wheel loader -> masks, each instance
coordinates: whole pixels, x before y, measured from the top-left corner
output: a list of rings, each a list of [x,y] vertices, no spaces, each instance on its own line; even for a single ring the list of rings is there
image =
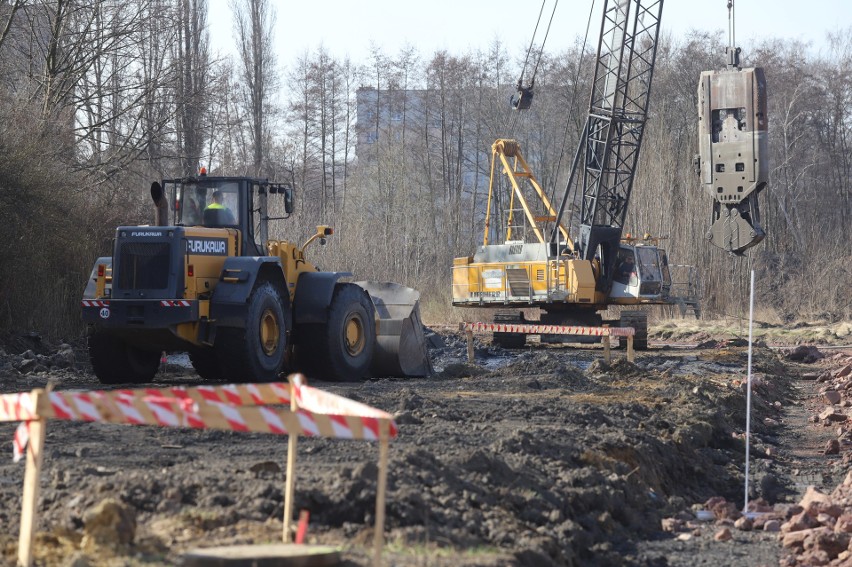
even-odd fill
[[[269,221],[287,219],[293,212],[293,189],[286,185],[248,177],[214,177],[202,173],[197,176],[151,183],[151,195],[156,209],[156,226],[120,226],[116,230],[112,256],[97,258],[82,298],[82,318],[88,325],[88,347],[93,370],[102,384],[150,382],[160,367],[162,352],[186,352],[197,373],[207,381],[273,381],[284,371],[299,371],[322,380],[353,381],[369,375],[420,376],[430,373],[416,290],[395,283],[352,281],[352,273],[321,271],[306,258],[306,249],[316,241],[324,245],[334,229],[323,225],[302,245],[269,238]],[[285,217],[269,217],[270,210],[284,210]]]

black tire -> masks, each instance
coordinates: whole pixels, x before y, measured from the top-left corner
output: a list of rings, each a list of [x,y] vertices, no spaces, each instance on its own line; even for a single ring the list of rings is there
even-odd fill
[[[498,346],[505,349],[519,349],[524,348],[526,341],[526,335],[521,333],[513,333],[495,332],[493,335],[493,343]]]
[[[135,384],[151,382],[159,368],[161,351],[146,351],[130,345],[104,330],[97,329],[90,332],[88,339],[88,346],[89,356],[95,375],[101,383],[111,385],[129,383]]]
[[[232,328],[224,327],[217,330],[215,346],[223,380],[236,382],[245,382],[249,381],[266,382],[277,380],[284,367],[287,344],[287,319],[280,292],[271,282],[258,282],[248,299],[245,328]]]
[[[635,334],[633,340],[633,345],[635,350],[640,351],[648,350],[648,332],[647,313],[643,311],[622,311],[620,314],[619,327],[631,327],[635,329]],[[621,343],[626,345],[626,340],[622,340]]]
[[[505,349],[520,349],[524,347],[526,343],[527,336],[523,333],[494,332],[492,336],[492,344],[493,344]],[[524,324],[527,322],[522,311],[497,311],[494,315],[493,319],[495,324],[503,323],[504,324]]]
[[[193,367],[197,373],[203,380],[216,382],[224,380],[222,365],[220,364],[215,351],[210,347],[205,349],[196,349],[189,351],[189,357]]]
[[[322,324],[302,324],[294,328],[295,337],[293,342],[294,360],[294,371],[303,373],[310,378],[315,377],[320,378],[322,373],[326,372],[324,362],[326,349],[324,336],[326,331],[326,326]]]
[[[320,374],[316,378],[345,382],[355,382],[367,376],[374,354],[376,337],[374,307],[367,293],[356,284],[337,284],[331,303],[327,324],[311,339],[316,340],[316,348],[311,349],[319,359]]]

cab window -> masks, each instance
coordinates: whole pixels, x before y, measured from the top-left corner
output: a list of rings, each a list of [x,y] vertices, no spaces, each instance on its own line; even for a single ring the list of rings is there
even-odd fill
[[[640,277],[644,281],[661,281],[661,270],[659,262],[659,256],[655,247],[636,247],[638,259]]]
[[[202,220],[202,225],[212,227],[237,226],[240,213],[238,182],[224,182],[200,187],[196,194],[203,203]]]
[[[617,282],[626,285],[637,285],[637,274],[633,250],[623,248],[618,250],[616,258],[616,265],[614,279]]]

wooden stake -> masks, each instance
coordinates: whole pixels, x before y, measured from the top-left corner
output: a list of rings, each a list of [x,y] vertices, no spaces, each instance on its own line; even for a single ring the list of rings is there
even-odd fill
[[[380,430],[379,441],[380,454],[377,484],[376,507],[374,533],[374,556],[373,567],[382,567],[382,553],[384,542],[385,507],[386,499],[386,491],[388,467],[389,433],[389,422],[385,419],[379,421]]]
[[[602,338],[603,345],[604,349],[604,359],[607,365],[611,364],[611,351],[610,338],[609,334],[604,334]],[[604,325],[605,328],[609,326]]]
[[[467,352],[469,364],[474,362],[474,353],[473,334],[472,330],[468,329],[466,330],[467,348]]]
[[[26,451],[26,464],[23,493],[18,550],[18,567],[31,567],[33,560],[33,543],[38,514],[38,508],[40,489],[39,481],[41,472],[46,429],[46,419],[37,419],[29,422],[29,439]],[[39,409],[39,403],[44,393],[44,390],[33,390],[33,403],[37,413]]]
[[[627,360],[632,363],[633,363],[635,359],[634,348],[634,337],[635,336],[631,335],[627,337]]]
[[[292,537],[290,527],[292,516],[293,506],[295,475],[295,464],[297,453],[297,446],[298,436],[295,432],[290,432],[288,442],[287,467],[286,472],[285,495],[283,526],[283,543],[291,543]],[[295,413],[298,409],[293,375],[288,378],[290,386],[291,411]]]

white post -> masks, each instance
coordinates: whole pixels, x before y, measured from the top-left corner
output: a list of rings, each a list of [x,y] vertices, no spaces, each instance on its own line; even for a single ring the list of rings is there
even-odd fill
[[[747,513],[749,498],[749,471],[750,449],[750,424],[751,402],[752,380],[752,340],[754,297],[754,282],[755,274],[753,269],[750,276],[750,296],[749,319],[749,329],[747,373],[747,394],[746,427],[745,435],[746,445],[745,470],[745,493],[743,514]]]

